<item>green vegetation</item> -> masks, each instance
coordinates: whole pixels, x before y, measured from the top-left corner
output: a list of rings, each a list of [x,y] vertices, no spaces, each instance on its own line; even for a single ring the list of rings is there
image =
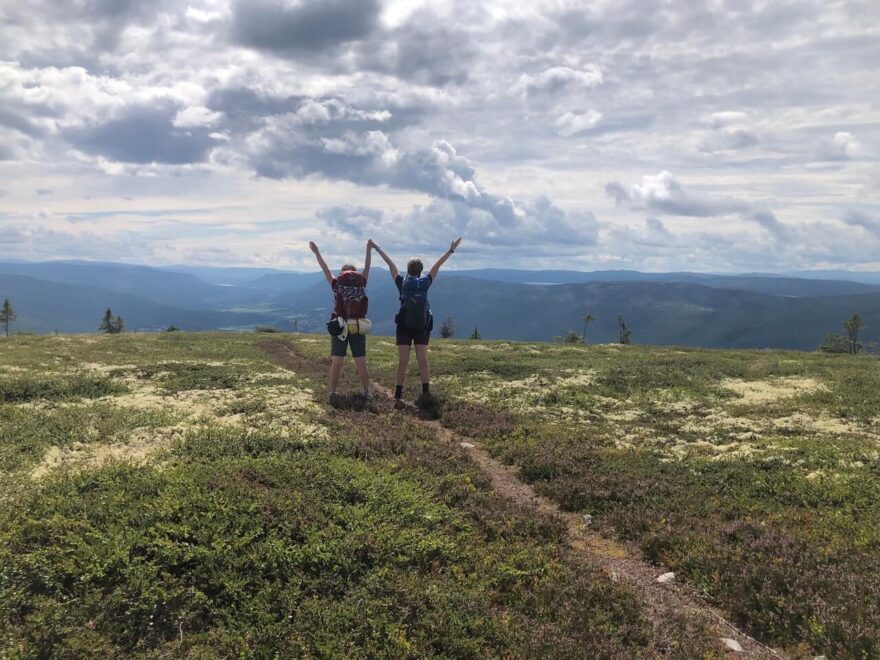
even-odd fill
[[[259,343],[279,339],[252,334],[156,333],[63,337],[14,337],[0,346],[4,392],[15,393],[0,400],[0,468],[4,482],[0,511],[0,655],[14,657],[199,657],[212,656],[533,657],[601,657],[655,655],[718,657],[717,642],[682,622],[670,621],[659,631],[646,621],[636,600],[593,568],[577,564],[566,548],[564,524],[493,494],[488,478],[456,447],[445,446],[414,418],[393,413],[389,402],[376,401],[375,412],[334,411],[316,402],[313,391],[323,392],[324,360],[301,359],[290,372],[276,366]],[[310,336],[293,339],[299,353],[327,347]]]
[[[496,456],[519,467],[521,475],[567,510],[589,513],[604,532],[638,542],[648,557],[678,572],[762,640],[800,652],[826,653],[829,657],[876,657],[880,649],[880,363],[873,357],[758,351],[722,351],[606,345],[593,347],[485,342],[476,347],[464,343],[438,344],[431,355],[437,394],[444,402],[443,424],[480,439]],[[380,341],[372,343],[372,369],[387,379],[394,357]]]

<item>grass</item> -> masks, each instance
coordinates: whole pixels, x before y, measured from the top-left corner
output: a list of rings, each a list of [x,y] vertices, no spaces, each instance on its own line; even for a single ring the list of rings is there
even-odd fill
[[[12,657],[202,657],[206,656],[459,657],[629,657],[649,654],[712,657],[718,644],[673,620],[662,639],[645,620],[637,601],[594,569],[577,564],[565,549],[563,522],[541,517],[492,493],[488,479],[457,449],[438,444],[431,432],[406,415],[391,415],[381,400],[370,410],[328,408],[311,394],[322,389],[323,362],[305,362],[296,374],[280,373],[259,347],[260,335],[170,333],[138,336],[17,338],[0,344],[0,360],[13,355],[9,380],[47,378],[65,382],[84,369],[120,388],[92,398],[87,390],[68,389],[60,400],[7,401],[1,405],[3,493],[0,509],[0,655]],[[75,445],[84,450],[110,443],[121,448],[139,438],[158,437],[169,428],[180,430],[155,453],[126,459],[124,452],[105,462],[62,463],[34,479],[32,469],[45,453]]]
[[[427,429],[378,400],[365,405],[352,396],[334,409],[325,404],[326,336],[167,333],[105,337],[18,337],[0,343],[0,470],[5,481],[0,514],[0,655],[229,655],[433,656],[584,657],[663,655],[711,658],[718,644],[674,621],[662,636],[647,623],[638,602],[594,570],[576,565],[563,546],[563,526],[493,496],[486,478],[458,452],[438,445]],[[637,543],[650,559],[675,571],[759,638],[798,655],[868,658],[880,655],[880,366],[876,359],[773,351],[721,351],[669,348],[434,341],[431,348],[434,396],[420,401],[415,363],[405,395],[427,416],[476,439],[564,509],[591,514],[598,530]],[[61,464],[39,480],[29,476],[51,450],[125,445],[152,436],[166,438],[147,459]],[[391,387],[397,351],[386,338],[370,337],[369,358],[373,377]],[[283,373],[266,357],[264,341],[292,341],[298,355]],[[356,390],[348,365],[346,388]]]
[[[481,439],[494,454],[519,468],[522,476],[567,510],[588,512],[607,533],[636,541],[650,558],[677,571],[761,639],[799,653],[814,652],[836,657],[874,657],[880,653],[880,366],[875,359],[759,351],[728,351],[616,346],[574,347],[485,343],[478,351],[463,342],[447,342],[432,353],[432,365],[446,409],[443,423]],[[384,353],[372,362],[388,378],[394,355]]]

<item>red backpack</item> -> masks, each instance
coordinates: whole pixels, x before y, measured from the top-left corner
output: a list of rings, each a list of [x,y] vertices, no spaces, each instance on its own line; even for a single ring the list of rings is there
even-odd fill
[[[365,292],[367,281],[362,274],[355,271],[343,271],[335,280],[334,292],[335,298],[334,315],[347,319],[357,319],[366,317],[368,308],[368,298]]]

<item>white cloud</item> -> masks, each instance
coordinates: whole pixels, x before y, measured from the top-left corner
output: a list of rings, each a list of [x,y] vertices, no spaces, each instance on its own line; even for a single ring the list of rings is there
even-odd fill
[[[223,113],[210,110],[203,106],[192,106],[179,111],[172,120],[172,125],[177,128],[213,126],[223,117]]]
[[[598,66],[590,64],[578,69],[567,66],[553,66],[535,75],[523,74],[519,80],[519,87],[528,97],[540,94],[552,94],[573,89],[579,91],[593,88],[602,84],[604,79],[602,71]]]
[[[880,20],[878,3],[828,3],[812,0],[778,3],[711,3],[697,8],[684,0],[664,2],[662,11],[644,0],[595,3],[449,0],[445,3],[318,0],[85,1],[4,3],[0,18],[0,172],[4,209],[36,208],[39,189],[52,188],[52,208],[139,208],[156,198],[215,208],[216,223],[250,231],[228,220],[241,214],[260,220],[295,217],[302,232],[324,230],[315,212],[330,205],[378,209],[383,219],[416,218],[446,230],[462,227],[505,253],[504,262],[537,264],[533,244],[550,265],[605,263],[688,265],[692,253],[719,268],[809,261],[864,264],[874,218],[880,217],[880,191],[873,173],[880,137],[876,114],[880,85],[872,64],[880,57],[880,43],[871,30]],[[269,231],[242,243],[240,255],[282,255]],[[165,235],[178,252],[195,258],[198,245],[183,223]],[[108,236],[140,221],[147,232],[154,220],[147,215],[136,221],[109,214],[103,222]],[[857,250],[827,236],[830,228],[862,237]],[[618,227],[631,227],[631,248],[613,241]],[[271,206],[293,188],[288,211]],[[607,182],[617,204],[609,204],[601,182]],[[143,249],[144,259],[172,252]],[[846,214],[857,207],[867,221]],[[320,186],[320,201],[309,193]]]
[[[859,157],[862,152],[862,147],[853,134],[845,131],[837,131],[832,138],[823,140],[819,143],[816,154],[818,160],[825,161],[843,161]]]
[[[569,137],[581,132],[594,128],[601,120],[602,114],[595,110],[591,109],[584,112],[567,112],[557,117],[554,123],[557,131],[562,136]]]

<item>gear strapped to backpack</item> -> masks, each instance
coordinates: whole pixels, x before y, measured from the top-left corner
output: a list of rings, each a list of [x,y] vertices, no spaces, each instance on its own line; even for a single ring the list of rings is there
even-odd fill
[[[431,331],[433,324],[433,319],[427,297],[428,286],[424,286],[425,278],[418,278],[407,275],[402,282],[400,295],[401,307],[396,318],[398,325],[403,327],[408,333],[419,334]]]

